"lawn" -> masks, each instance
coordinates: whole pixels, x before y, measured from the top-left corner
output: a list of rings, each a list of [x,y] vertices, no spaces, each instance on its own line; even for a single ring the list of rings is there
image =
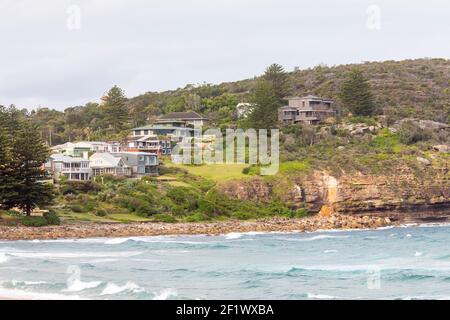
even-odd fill
[[[244,168],[250,166],[247,164],[227,164],[191,165],[175,164],[166,160],[165,165],[168,167],[174,167],[181,168],[187,170],[191,174],[201,176],[208,179],[218,182],[234,179],[240,179],[249,177],[241,172]]]

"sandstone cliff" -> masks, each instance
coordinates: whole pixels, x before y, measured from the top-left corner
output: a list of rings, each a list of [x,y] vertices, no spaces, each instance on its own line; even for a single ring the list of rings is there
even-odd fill
[[[268,179],[257,177],[251,179],[238,181],[230,181],[219,186],[220,190],[232,197],[240,199],[252,199],[267,202],[278,200],[293,207],[304,207],[313,212],[319,212],[324,205],[332,207],[334,211],[345,214],[353,214],[360,215],[371,214],[385,216],[400,220],[445,220],[450,214],[450,182],[448,174],[448,170],[431,176],[419,174],[406,170],[395,175],[375,175],[359,174],[343,175],[337,178],[324,171],[315,171],[304,177],[298,177],[294,175]]]

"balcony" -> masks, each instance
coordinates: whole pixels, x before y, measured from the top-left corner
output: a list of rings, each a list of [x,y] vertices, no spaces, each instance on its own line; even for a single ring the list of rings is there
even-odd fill
[[[61,172],[68,173],[90,173],[91,171],[92,170],[88,167],[89,168],[74,167],[70,167],[72,168],[63,168],[62,167]]]

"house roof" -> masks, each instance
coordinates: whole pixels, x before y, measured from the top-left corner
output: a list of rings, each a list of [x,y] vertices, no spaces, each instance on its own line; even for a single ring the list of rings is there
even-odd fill
[[[66,142],[66,143],[55,146],[51,148],[55,150],[61,149],[78,148],[91,148],[95,145],[99,145],[106,146],[117,143],[115,142],[93,141],[80,141],[78,142]]]
[[[156,125],[150,124],[152,125],[147,125],[145,126],[132,129],[133,131],[136,130],[163,130],[161,129],[177,130],[194,131],[194,129],[185,127],[167,126],[163,125]]]
[[[206,119],[197,113],[193,111],[188,111],[190,112],[173,112],[159,117],[158,120],[202,120]]]
[[[132,151],[124,151],[122,152],[111,154],[115,157],[122,157],[120,156],[130,154],[135,155],[147,155],[157,157],[157,155],[153,153],[146,152]]]
[[[332,100],[327,98],[323,98],[313,95],[310,94],[302,97],[297,96],[293,97],[291,97],[287,98],[290,100],[298,100],[300,99],[309,100],[328,101],[332,101]]]
[[[85,162],[90,160],[87,160],[87,159],[79,157],[71,157],[66,155],[60,154],[52,154],[50,157],[53,161],[58,162],[72,163],[73,162]]]
[[[92,168],[103,167],[115,167],[119,166],[120,162],[122,161],[120,157],[116,157],[109,153],[96,153],[90,157],[90,167]],[[100,158],[103,162],[103,164],[96,164],[95,160],[96,158]]]

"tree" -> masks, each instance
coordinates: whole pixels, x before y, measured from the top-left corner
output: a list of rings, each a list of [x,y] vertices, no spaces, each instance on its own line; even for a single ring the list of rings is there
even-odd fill
[[[15,193],[12,187],[14,177],[12,168],[13,158],[11,144],[11,137],[7,133],[4,126],[0,123],[0,206],[2,206],[9,198],[15,194]]]
[[[289,80],[288,75],[282,66],[277,64],[273,64],[266,68],[265,72],[257,84],[251,100],[255,107],[254,107],[252,112],[246,120],[248,126],[255,128],[268,129],[275,127],[277,122],[278,113],[278,109],[283,106],[286,97],[289,93]]]
[[[49,177],[43,166],[49,155],[49,151],[41,138],[37,126],[33,125],[29,120],[21,121],[20,129],[14,133],[15,138],[11,149],[13,161],[10,165],[10,189],[15,192],[9,193],[3,200],[2,205],[8,209],[16,207],[24,211],[29,216],[35,207],[50,204],[54,196],[52,185],[42,182]]]
[[[126,103],[127,100],[122,89],[117,86],[112,87],[104,98],[103,96],[104,105],[103,108],[104,110],[105,120],[113,129],[114,133],[117,133],[124,129],[127,123],[129,117],[128,110]]]
[[[344,107],[348,109],[352,114],[362,116],[369,116],[373,114],[375,110],[375,105],[373,95],[371,91],[370,85],[367,80],[359,69],[353,69],[348,75],[346,80],[343,83],[340,89],[339,97]]]
[[[279,102],[276,95],[273,85],[269,81],[265,80],[261,80],[257,83],[255,91],[252,98],[252,102],[255,106],[251,114],[249,115],[248,120],[250,126],[256,129],[269,129],[273,128],[276,124],[277,120],[277,113]]]
[[[274,94],[277,99],[278,106],[280,107],[284,104],[285,99],[289,94],[290,92],[288,75],[282,66],[277,64],[273,64],[267,67],[263,76],[263,79],[271,83],[273,88]]]

